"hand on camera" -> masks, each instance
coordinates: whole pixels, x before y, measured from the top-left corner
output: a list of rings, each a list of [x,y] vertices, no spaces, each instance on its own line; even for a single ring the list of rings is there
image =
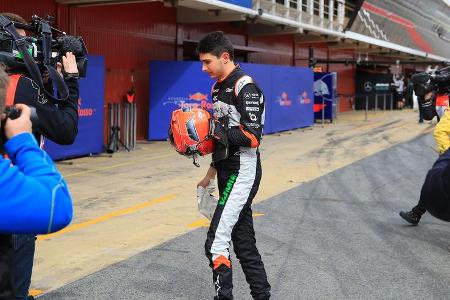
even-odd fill
[[[27,105],[21,104],[16,104],[15,106],[20,112],[20,116],[16,119],[12,120],[8,118],[6,121],[4,131],[7,138],[10,139],[19,134],[27,132],[30,133],[32,132],[32,125],[30,117],[31,115],[31,109]]]
[[[57,65],[57,71],[61,74],[63,75],[63,70],[66,78],[66,74],[71,75],[77,74],[76,75],[77,78],[78,74],[78,69],[75,55],[71,52],[67,52],[65,56],[62,56],[62,64],[58,62]]]

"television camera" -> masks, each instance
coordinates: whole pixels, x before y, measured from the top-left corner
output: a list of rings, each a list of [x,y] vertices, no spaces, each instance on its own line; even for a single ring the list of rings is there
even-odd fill
[[[0,60],[6,67],[8,72],[23,73],[31,77],[48,98],[54,100],[65,100],[68,96],[68,89],[66,85],[56,69],[56,64],[62,61],[62,57],[68,52],[72,52],[76,58],[79,74],[68,74],[77,77],[85,77],[87,69],[87,49],[81,37],[68,35],[64,32],[57,29],[51,26],[53,18],[48,16],[44,19],[34,15],[30,24],[25,24],[11,21],[6,17],[0,15]],[[57,88],[58,96],[46,90],[43,86],[42,73],[47,72],[49,77]],[[16,29],[24,29],[32,34],[29,36],[23,36],[18,33]]]
[[[414,91],[418,97],[423,97],[430,92],[434,91],[437,94],[444,94],[449,93],[450,89],[450,65],[447,65],[436,70],[429,72],[423,72],[417,73],[411,76],[411,80],[414,85]]]

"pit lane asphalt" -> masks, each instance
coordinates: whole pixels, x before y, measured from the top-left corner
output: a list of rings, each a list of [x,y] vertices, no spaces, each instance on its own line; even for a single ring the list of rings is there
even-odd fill
[[[448,299],[450,294],[450,255],[448,248],[450,241],[450,225],[428,215],[424,215],[418,227],[408,226],[398,215],[399,210],[409,209],[417,203],[419,192],[427,171],[438,156],[431,148],[435,145],[429,133],[406,143],[402,143],[321,177],[293,188],[264,202],[254,205],[253,211],[265,215],[255,218],[257,244],[263,258],[272,288],[273,299]],[[40,299],[213,299],[212,277],[203,248],[207,228],[200,228],[99,271],[44,295]],[[250,299],[249,290],[238,262],[234,259],[234,289],[235,299]]]

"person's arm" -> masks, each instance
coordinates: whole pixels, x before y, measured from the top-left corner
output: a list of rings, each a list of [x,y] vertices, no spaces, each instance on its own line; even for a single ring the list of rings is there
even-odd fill
[[[434,129],[433,134],[436,143],[436,147],[439,154],[443,154],[446,150],[450,148],[450,112],[446,111],[441,119]]]
[[[69,95],[68,99],[54,103],[45,98],[44,94],[30,78],[22,77],[19,82],[16,92],[15,103],[23,103],[36,108],[36,112],[39,120],[38,128],[33,128],[33,131],[43,135],[47,138],[58,144],[65,145],[69,145],[73,143],[78,133],[78,109],[79,89],[78,80],[75,78],[64,79],[69,91]],[[67,58],[63,58],[63,65],[64,69],[71,73],[77,72],[75,57],[66,53]]]
[[[230,144],[247,147],[256,148],[259,146],[262,133],[262,119],[264,115],[264,96],[254,83],[248,83],[238,92],[236,107],[241,116],[240,121],[240,126],[230,128],[227,132],[227,136]]]
[[[58,231],[70,223],[72,216],[72,202],[67,186],[63,178],[45,152],[40,149],[31,133],[21,129],[27,116],[24,112],[23,105],[17,105],[22,112],[21,117],[15,120],[7,120],[4,131],[9,139],[5,144],[5,149],[11,161],[0,157],[0,233],[6,234],[19,233],[26,233],[43,234]],[[30,113],[28,107],[28,123]]]
[[[217,172],[215,168],[212,166],[210,166],[208,170],[206,175],[205,176],[197,185],[198,188],[198,186],[202,186],[205,188],[207,187],[210,181],[211,180],[215,178]]]

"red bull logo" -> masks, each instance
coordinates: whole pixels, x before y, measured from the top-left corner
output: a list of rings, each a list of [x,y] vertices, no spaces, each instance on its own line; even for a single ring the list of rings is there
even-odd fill
[[[80,97],[78,100],[78,113],[79,117],[90,117],[94,115],[95,109],[89,108],[83,108],[81,107],[82,103],[82,99]]]
[[[281,96],[279,96],[277,102],[278,102],[280,106],[290,106],[292,105],[292,101],[289,98],[287,93],[286,92],[282,92]]]
[[[311,99],[308,96],[308,95],[307,91],[303,91],[303,93],[299,96],[299,100],[300,104],[309,104],[311,103]]]
[[[319,112],[327,106],[324,104],[314,104],[313,107],[313,111],[315,112]]]
[[[199,92],[198,92],[194,94],[189,94],[189,100],[200,101],[207,101],[208,99],[208,94],[203,94]]]
[[[213,104],[209,102],[208,101],[208,94],[204,94],[200,92],[197,92],[193,94],[190,94],[186,97],[170,97],[162,104],[165,105],[169,104],[178,106],[180,108],[187,108],[196,109],[201,108],[205,109],[210,110],[213,108]]]

